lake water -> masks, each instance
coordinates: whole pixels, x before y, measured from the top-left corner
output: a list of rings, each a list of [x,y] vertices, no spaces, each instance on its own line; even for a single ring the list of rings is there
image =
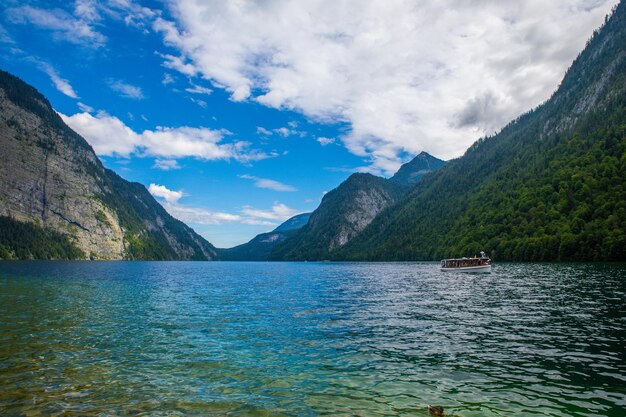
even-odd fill
[[[448,416],[626,416],[626,265],[551,264],[496,264],[492,275],[441,274],[436,263],[347,264],[316,263],[80,262],[0,262],[0,416],[131,416],[209,415],[258,416],[293,415],[373,416],[386,415],[427,416],[427,404],[444,405]]]

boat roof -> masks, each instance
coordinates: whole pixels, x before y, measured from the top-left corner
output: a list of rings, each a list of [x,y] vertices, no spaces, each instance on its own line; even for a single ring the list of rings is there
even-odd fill
[[[465,257],[461,258],[450,258],[442,259],[442,261],[460,260],[478,259],[489,259],[491,258],[484,256],[486,257],[480,256],[479,257],[475,257],[469,258]]]

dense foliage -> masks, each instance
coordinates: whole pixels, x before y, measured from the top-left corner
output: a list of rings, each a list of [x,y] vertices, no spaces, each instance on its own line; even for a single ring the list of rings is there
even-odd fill
[[[126,181],[111,170],[105,169],[106,177],[111,187],[115,192],[105,194],[101,197],[107,205],[115,207],[120,223],[126,231],[127,249],[127,257],[131,259],[154,260],[172,260],[181,258],[174,249],[171,241],[160,228],[147,229],[146,220],[161,223],[166,230],[175,237],[179,245],[189,248],[190,254],[184,259],[197,260],[204,260],[208,258],[204,253],[214,253],[214,247],[182,222],[170,216],[162,206],[156,202],[143,185]]]
[[[75,245],[68,236],[51,230],[45,229],[35,224],[31,223],[21,222],[6,216],[0,216],[0,259],[81,259],[85,258],[85,254],[79,249]]]
[[[626,4],[621,3],[602,29],[597,31],[569,70],[557,92],[545,104],[515,120],[495,136],[479,140],[460,158],[450,162],[438,172],[427,175],[403,201],[383,213],[362,233],[339,252],[334,254],[334,259],[387,260],[424,260],[475,254],[483,248],[498,260],[626,260]]]

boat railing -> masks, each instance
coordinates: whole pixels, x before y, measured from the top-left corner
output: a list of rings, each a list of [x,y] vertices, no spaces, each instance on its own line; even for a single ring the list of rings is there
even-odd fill
[[[458,268],[469,267],[490,265],[490,258],[481,256],[482,257],[465,258],[467,257],[462,258],[444,259],[441,262],[441,267],[446,268]]]

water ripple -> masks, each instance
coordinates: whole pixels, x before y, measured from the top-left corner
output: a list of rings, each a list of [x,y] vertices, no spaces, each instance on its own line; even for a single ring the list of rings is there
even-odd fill
[[[625,265],[545,264],[498,264],[491,275],[442,274],[434,263],[353,264],[303,263],[0,262],[0,414],[10,416],[78,415],[83,416],[239,416],[322,415],[345,416],[427,416],[426,404],[443,405],[452,416],[626,416],[626,269]]]

